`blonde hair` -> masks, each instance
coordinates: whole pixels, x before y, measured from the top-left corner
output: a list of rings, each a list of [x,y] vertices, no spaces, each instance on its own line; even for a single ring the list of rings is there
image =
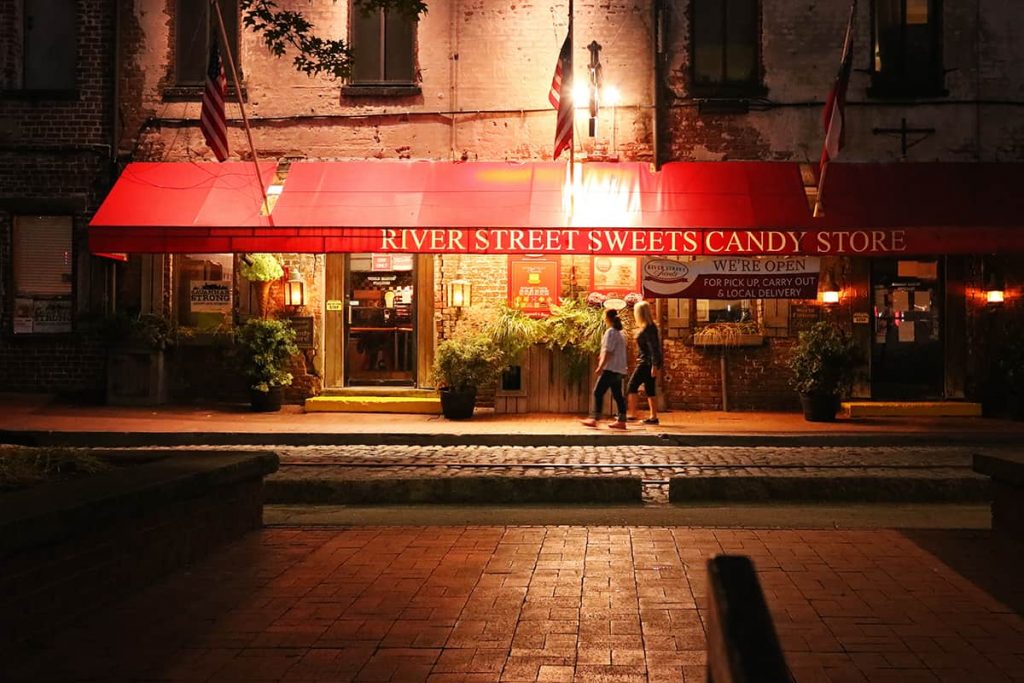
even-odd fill
[[[653,314],[652,313],[650,304],[648,302],[641,300],[634,305],[634,317],[638,324],[638,333],[643,330],[646,326],[654,324]]]

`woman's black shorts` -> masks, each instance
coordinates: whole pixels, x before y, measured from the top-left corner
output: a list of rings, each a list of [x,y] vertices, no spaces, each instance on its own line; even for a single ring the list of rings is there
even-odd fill
[[[644,385],[646,396],[651,397],[656,397],[656,382],[651,373],[651,366],[645,363],[641,363],[636,366],[629,380],[627,394],[633,394],[638,393],[640,385]]]

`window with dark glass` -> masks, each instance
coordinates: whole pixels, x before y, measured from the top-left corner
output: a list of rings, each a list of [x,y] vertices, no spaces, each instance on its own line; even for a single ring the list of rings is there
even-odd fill
[[[68,216],[15,216],[13,226],[12,241],[14,302],[13,333],[20,334],[66,333],[72,330],[72,287],[73,277],[72,218]]]
[[[205,81],[212,41],[217,40],[228,81],[231,86],[230,68],[220,40],[220,31],[215,10],[209,0],[177,0],[175,34],[175,79],[178,86],[202,86]],[[237,68],[241,69],[239,57],[239,9],[237,0],[220,0],[220,6],[231,53]]]
[[[414,54],[415,21],[399,12],[376,9],[367,13],[353,6],[351,41],[353,56],[352,85],[411,85],[415,83]]]
[[[66,92],[76,90],[76,78],[78,38],[77,3],[73,0],[23,0],[15,5],[9,15],[0,17],[0,30],[7,38],[0,41],[0,89],[31,91]]]
[[[872,0],[872,94],[884,96],[936,96],[945,94],[942,52],[942,13],[941,0]]]
[[[722,95],[722,96],[755,94],[762,89],[761,84],[759,39],[760,27],[758,0],[693,0],[691,24],[692,28],[692,66],[693,90],[699,94]]]

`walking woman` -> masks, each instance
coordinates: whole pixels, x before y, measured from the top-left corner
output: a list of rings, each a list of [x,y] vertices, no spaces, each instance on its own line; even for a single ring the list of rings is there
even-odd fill
[[[639,387],[644,386],[650,413],[649,417],[643,420],[644,424],[655,425],[659,424],[656,395],[656,380],[662,368],[663,358],[657,326],[654,321],[650,305],[645,301],[640,301],[634,305],[634,316],[638,326],[637,341],[638,353],[637,364],[628,384],[628,419],[637,419],[636,415]]]
[[[616,310],[606,309],[604,313],[604,322],[607,328],[603,337],[598,365],[595,373],[598,377],[593,392],[593,407],[589,419],[583,421],[584,426],[597,427],[597,421],[601,416],[603,400],[606,392],[610,389],[617,408],[617,420],[607,425],[612,429],[625,430],[626,404],[622,391],[622,382],[627,370],[625,339],[621,331],[623,326]]]

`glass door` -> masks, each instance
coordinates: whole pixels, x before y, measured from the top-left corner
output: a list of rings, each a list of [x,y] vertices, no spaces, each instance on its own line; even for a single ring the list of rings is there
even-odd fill
[[[872,396],[877,399],[918,400],[942,398],[944,386],[944,367],[941,311],[943,301],[941,263],[936,259],[880,259],[873,259],[872,278],[874,321],[872,348]]]
[[[349,386],[368,385],[415,385],[415,344],[415,287],[414,256],[410,254],[376,254],[360,253],[350,255],[348,259],[345,312],[345,384]]]

